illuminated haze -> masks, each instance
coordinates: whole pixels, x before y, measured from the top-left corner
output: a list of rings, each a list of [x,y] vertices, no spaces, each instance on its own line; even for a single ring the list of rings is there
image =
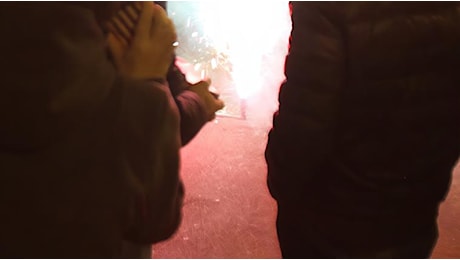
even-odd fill
[[[283,68],[288,46],[289,35],[291,28],[288,1],[247,1],[239,3],[234,1],[218,0],[220,1],[199,1],[193,3],[195,8],[191,9],[194,14],[174,13],[174,15],[184,15],[198,17],[200,21],[201,31],[205,38],[211,40],[214,49],[219,53],[224,53],[231,65],[231,77],[238,96],[247,101],[247,114],[248,120],[254,120],[266,124],[271,124],[270,116],[277,108],[277,95],[279,87],[284,78]],[[188,64],[179,64],[189,80],[196,81],[203,77],[203,72],[198,74]],[[170,2],[168,9],[172,10],[176,6],[187,2]],[[213,58],[210,64],[214,68],[216,62]],[[196,33],[190,31],[190,37],[195,37]]]

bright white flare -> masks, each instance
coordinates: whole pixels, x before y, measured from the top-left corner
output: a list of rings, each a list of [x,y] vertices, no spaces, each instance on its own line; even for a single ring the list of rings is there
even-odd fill
[[[266,68],[265,62],[272,54],[281,52],[285,54],[287,50],[287,44],[291,26],[290,22],[288,1],[247,1],[240,3],[234,1],[222,0],[217,1],[209,1],[199,2],[198,15],[203,21],[203,31],[206,37],[212,40],[215,49],[218,52],[226,54],[232,65],[232,70],[231,75],[240,98],[245,99],[257,93],[266,82],[264,78],[273,73],[282,73],[282,64],[273,71],[273,68]]]
[[[253,95],[261,88],[264,81],[261,78],[265,69],[263,65],[264,58],[273,52],[280,38],[287,37],[290,29],[289,22],[289,9],[287,1],[269,1],[263,2],[251,1],[247,1],[243,4],[238,4],[233,1],[207,1],[200,4],[200,14],[204,21],[204,31],[215,44],[215,48],[219,51],[227,54],[233,66],[232,77],[239,96],[244,99]]]

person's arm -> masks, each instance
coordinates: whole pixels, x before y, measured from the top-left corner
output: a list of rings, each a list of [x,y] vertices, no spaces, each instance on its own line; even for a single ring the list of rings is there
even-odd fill
[[[180,147],[179,120],[177,109],[166,83],[166,77],[174,49],[172,44],[176,39],[174,26],[162,8],[150,2],[143,2],[142,10],[134,30],[134,34],[129,44],[113,29],[115,20],[109,22],[108,44],[113,60],[121,79],[121,103],[119,128],[119,137],[122,141],[121,150],[124,169],[131,178],[131,182],[135,197],[131,199],[134,203],[125,236],[130,241],[141,244],[155,243],[168,238],[174,233],[180,223],[183,192],[183,188],[179,178],[179,151]]]
[[[223,108],[223,102],[210,94],[208,90],[209,82],[203,81],[193,85],[188,82],[183,74],[175,63],[173,57],[168,65],[169,68],[166,77],[167,81],[179,111],[181,119],[180,124],[182,144],[183,146],[190,142],[207,122],[213,119],[217,110]],[[108,29],[116,34],[119,39],[127,45],[134,38],[132,33],[136,18],[131,16],[136,15],[136,4],[132,5],[126,5],[107,25]],[[156,2],[157,6],[166,9],[166,2]]]
[[[270,133],[266,153],[269,175],[269,184],[272,194],[276,199],[279,188],[286,192],[297,189],[290,189],[289,185],[302,184],[311,179],[314,175],[320,174],[317,167],[323,164],[333,149],[334,141],[334,132],[338,118],[340,96],[344,85],[345,75],[345,51],[341,30],[330,18],[331,16],[325,10],[330,7],[321,3],[309,2],[292,2],[292,28],[289,52],[285,66],[286,81],[282,84],[279,95],[279,110],[274,114],[273,127]]]
[[[207,113],[206,104],[198,94],[189,90],[190,85],[185,76],[176,64],[172,62],[167,76],[167,80],[180,114],[180,123],[182,146],[184,146],[190,142],[198,133],[205,124],[209,121]],[[167,1],[156,1],[155,3],[159,5],[164,9],[167,10]]]
[[[179,151],[180,147],[179,126],[179,117],[176,107],[167,87],[156,82],[130,82],[122,89],[122,104],[120,126],[120,137],[122,141],[122,151],[124,155],[126,171],[133,174],[131,179],[133,187],[137,195],[134,199],[135,206],[131,223],[125,237],[130,241],[143,244],[154,243],[167,239],[174,233],[180,223],[183,194],[183,188],[179,176]]]
[[[223,108],[225,103],[209,92],[210,80],[204,80],[192,85],[187,81],[185,76],[181,71],[178,66],[173,63],[168,71],[167,80],[172,93],[178,107],[181,119],[180,126],[181,130],[182,146],[184,146],[192,140],[206,123],[215,118],[215,112]]]
[[[173,63],[168,71],[167,80],[173,96],[179,110],[181,121],[180,119],[180,124],[182,144],[184,146],[189,143],[209,120],[206,107],[206,104],[198,94],[190,90],[190,85],[187,81],[184,75],[177,66]]]

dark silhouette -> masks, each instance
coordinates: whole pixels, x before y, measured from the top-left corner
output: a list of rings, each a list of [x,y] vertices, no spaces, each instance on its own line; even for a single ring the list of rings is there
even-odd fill
[[[279,95],[279,110],[275,114],[266,150],[266,158],[268,165],[268,184],[272,195],[278,202],[277,230],[283,258],[428,258],[437,240],[437,209],[448,191],[452,170],[459,155],[460,143],[460,11],[458,2],[368,2],[344,3],[291,2],[293,27],[290,43],[290,49],[285,66],[286,81],[282,84]]]
[[[166,78],[169,88],[178,108],[180,116],[180,129],[182,146],[184,146],[192,140],[205,124],[215,118],[215,112],[223,107],[224,103],[213,94],[209,92],[210,81],[204,80],[194,84],[188,82],[178,66],[176,66],[174,57],[170,65]],[[115,16],[111,17],[104,22],[108,31],[113,31],[121,40],[129,43],[134,36],[135,31],[132,27],[137,23],[137,17],[135,17],[139,10],[139,2],[124,2],[120,4]],[[151,243],[134,243],[124,240],[122,258],[151,258]],[[167,2],[156,2],[154,3],[166,10]]]
[[[164,14],[152,18],[154,6],[148,3],[138,27],[144,37],[136,38],[137,44],[143,41],[144,48],[129,47],[113,56],[119,68],[115,68],[108,54],[107,42],[100,23],[112,15],[117,6],[112,3],[10,3],[0,3],[0,30],[2,34],[0,67],[3,82],[0,88],[0,183],[2,212],[0,216],[0,257],[5,258],[116,258],[121,256],[123,240],[147,244],[165,240],[174,233],[180,222],[183,191],[178,172],[180,141],[178,110],[168,88],[164,83],[174,50],[172,45],[175,35]],[[109,44],[112,48],[116,42],[109,34]],[[162,25],[162,32],[151,29]]]

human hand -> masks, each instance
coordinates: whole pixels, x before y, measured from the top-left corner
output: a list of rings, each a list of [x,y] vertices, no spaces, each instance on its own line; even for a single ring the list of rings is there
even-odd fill
[[[150,2],[134,3],[141,9],[140,16],[136,13],[132,6],[128,6],[119,11],[118,15],[111,19],[107,26],[109,30],[108,37],[108,45],[116,67],[122,75],[136,79],[165,79],[170,65],[172,61],[175,47],[173,45],[177,37],[173,23],[168,17],[165,11],[160,6]]]
[[[212,121],[215,117],[216,112],[224,107],[224,103],[222,100],[218,99],[216,95],[214,93],[214,95],[209,91],[209,87],[211,84],[211,80],[207,79],[194,84],[190,86],[189,90],[192,91],[198,95],[204,102],[208,121]]]

